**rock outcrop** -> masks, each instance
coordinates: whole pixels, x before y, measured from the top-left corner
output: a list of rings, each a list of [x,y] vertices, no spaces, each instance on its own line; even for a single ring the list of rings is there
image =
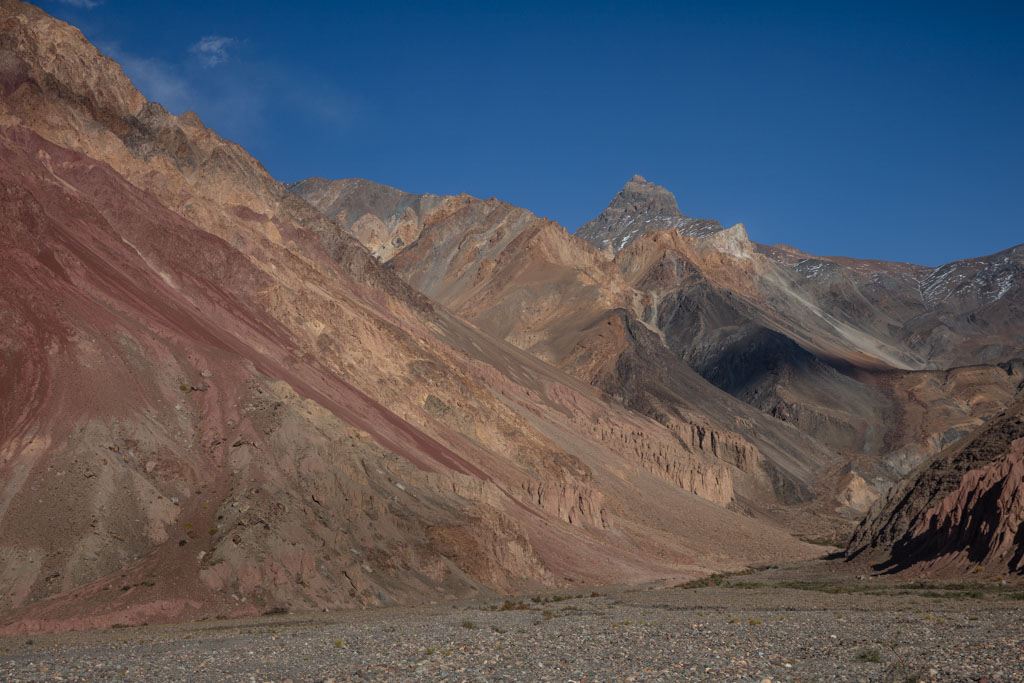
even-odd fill
[[[882,571],[957,572],[983,570],[1024,574],[1024,394],[1021,394],[1005,411],[922,466],[892,489],[886,497],[872,508],[850,541],[847,554],[851,559],[861,557],[871,560]]]

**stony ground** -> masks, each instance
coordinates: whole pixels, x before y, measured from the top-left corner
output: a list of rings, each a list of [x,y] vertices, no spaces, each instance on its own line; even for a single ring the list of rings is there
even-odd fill
[[[1024,590],[989,580],[957,584],[922,584],[903,581],[797,579],[771,571],[673,588],[618,590],[543,596],[507,602],[497,600],[317,615],[276,615],[241,621],[207,621],[189,624],[0,639],[0,678],[7,680],[80,680],[84,679],[282,681],[288,680],[615,681],[727,680],[732,681],[1024,681]]]

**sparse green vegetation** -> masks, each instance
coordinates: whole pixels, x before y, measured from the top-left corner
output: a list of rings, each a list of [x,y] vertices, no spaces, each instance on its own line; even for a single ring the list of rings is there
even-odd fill
[[[769,587],[822,592],[832,594],[866,594],[891,596],[912,595],[927,598],[975,599],[983,599],[986,595],[997,592],[1000,588],[977,583],[927,583],[919,581],[898,584],[840,583],[805,581],[783,581],[772,584],[762,584]]]
[[[884,656],[880,649],[876,647],[862,647],[857,652],[855,656],[855,661],[871,663],[880,663],[884,662]]]
[[[724,574],[711,574],[711,575],[683,583],[678,584],[673,588],[682,588],[691,589],[702,588],[721,585],[726,575]]]

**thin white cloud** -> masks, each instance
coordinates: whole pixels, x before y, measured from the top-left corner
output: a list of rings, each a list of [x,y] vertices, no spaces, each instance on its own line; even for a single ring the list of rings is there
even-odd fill
[[[212,35],[203,37],[189,48],[190,53],[197,57],[202,64],[207,67],[212,67],[225,62],[228,58],[228,48],[236,41],[232,38]]]
[[[102,4],[100,0],[58,0],[63,4],[77,8],[88,9],[92,9]]]
[[[100,45],[101,51],[119,63],[136,88],[150,100],[157,102],[173,113],[180,113],[194,105],[195,93],[177,68],[157,59],[140,57],[124,52],[117,43]]]
[[[350,129],[359,117],[362,104],[360,100],[341,90],[320,81],[297,78],[295,71],[278,64],[231,59],[223,68],[209,69],[203,60],[183,56],[180,61],[144,57],[123,50],[118,43],[100,43],[101,51],[119,63],[136,88],[151,101],[158,102],[173,114],[180,114],[187,110],[194,110],[206,124],[213,125],[220,134],[240,142],[250,139],[268,126],[268,116],[273,113],[272,103],[293,108],[295,118],[310,122],[330,124],[336,130]],[[240,42],[232,38],[222,48]]]

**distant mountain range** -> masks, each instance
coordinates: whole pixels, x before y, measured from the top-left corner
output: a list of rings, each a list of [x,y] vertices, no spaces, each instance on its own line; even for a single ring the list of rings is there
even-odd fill
[[[176,117],[145,97],[76,30],[26,3],[0,0],[0,559],[0,631],[57,630],[261,612],[400,604],[564,586],[675,580],[767,562],[810,558],[845,540],[876,499],[872,520],[888,519],[886,497],[914,483],[900,478],[953,443],[1013,414],[1024,371],[1023,248],[934,268],[818,256],[750,242],[744,228],[682,216],[671,193],[636,176],[598,217],[573,235],[560,226],[497,200],[415,195],[360,179],[279,184],[244,149],[221,138],[190,112]],[[1007,563],[1002,550],[983,561]],[[1002,471],[998,453],[984,464]]]

